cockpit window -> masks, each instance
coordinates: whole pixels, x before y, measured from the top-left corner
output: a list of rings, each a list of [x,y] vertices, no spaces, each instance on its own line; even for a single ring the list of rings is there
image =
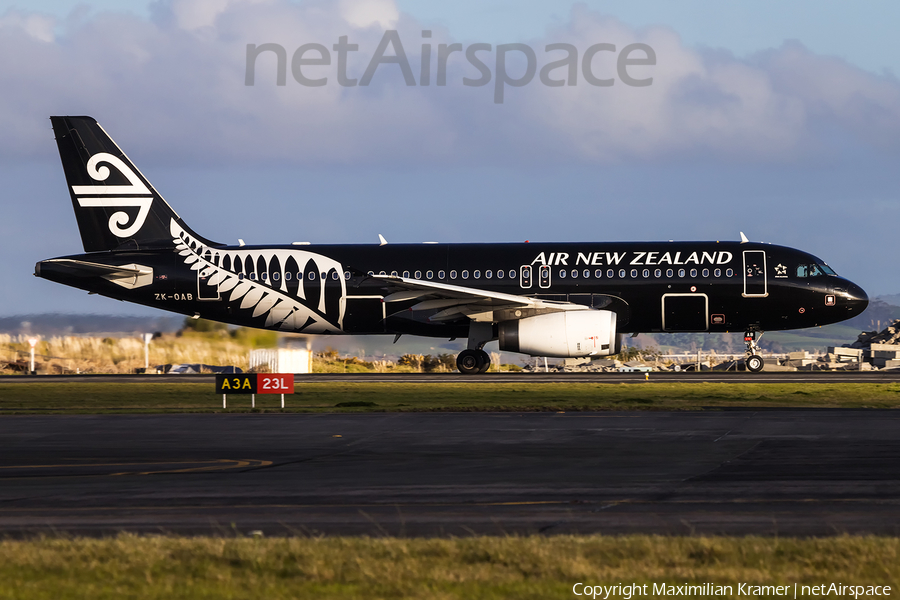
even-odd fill
[[[797,276],[801,278],[812,277],[816,277],[824,275],[836,275],[836,272],[825,264],[802,264],[797,266]]]

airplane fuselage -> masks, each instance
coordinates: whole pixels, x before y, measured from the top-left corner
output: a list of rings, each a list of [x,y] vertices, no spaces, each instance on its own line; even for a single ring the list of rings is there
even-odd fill
[[[139,264],[151,268],[154,275],[143,285],[129,288],[105,279],[70,276],[44,261],[40,276],[111,297],[170,311],[245,326],[311,333],[350,334],[402,333],[438,337],[466,337],[467,324],[431,319],[440,309],[413,311],[417,298],[391,300],[390,277],[455,285],[611,310],[618,315],[618,332],[716,332],[795,329],[834,323],[856,315],[866,307],[865,293],[851,281],[826,273],[823,261],[802,251],[770,244],[723,242],[632,242],[628,243],[543,243],[238,246],[205,249],[209,264],[260,291],[257,301],[247,301],[247,295],[209,283],[209,274],[172,250],[91,253],[63,258],[115,265]],[[288,297],[306,306],[317,319],[291,320],[288,327],[258,308],[265,298]],[[484,315],[482,320],[496,322],[495,315]]]

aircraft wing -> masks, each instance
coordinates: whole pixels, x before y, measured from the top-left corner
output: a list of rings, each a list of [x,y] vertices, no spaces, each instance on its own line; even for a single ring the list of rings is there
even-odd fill
[[[432,321],[450,321],[465,317],[478,321],[489,321],[493,322],[518,319],[537,315],[563,311],[590,310],[587,306],[568,302],[547,300],[456,285],[385,275],[375,275],[371,277],[386,282],[397,289],[383,298],[385,303],[415,300],[420,301],[408,309],[413,311],[438,310],[436,314],[428,318]]]

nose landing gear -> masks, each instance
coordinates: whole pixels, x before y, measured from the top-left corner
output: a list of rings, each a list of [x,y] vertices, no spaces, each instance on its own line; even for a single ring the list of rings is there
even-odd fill
[[[744,335],[744,340],[747,347],[747,356],[745,360],[745,365],[748,370],[755,373],[763,370],[764,366],[764,360],[760,355],[760,350],[757,341],[762,335],[763,331],[749,330]]]

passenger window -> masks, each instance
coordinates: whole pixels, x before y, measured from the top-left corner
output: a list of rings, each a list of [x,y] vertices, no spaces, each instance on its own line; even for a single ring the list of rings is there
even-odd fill
[[[583,277],[586,279],[590,277],[590,273],[589,269],[584,269],[583,273]]]
[[[374,272],[372,271],[368,271],[367,275],[370,277],[374,276]],[[298,279],[302,279],[302,274],[300,273],[298,273]]]
[[[238,277],[240,282],[241,281],[244,279],[244,274],[242,273],[240,273]]]
[[[718,269],[718,268],[714,270],[714,276],[718,278],[719,277],[721,276],[721,269]]]
[[[666,277],[668,278],[672,278],[674,276],[674,272],[673,269],[669,268],[671,269],[667,269],[666,273]]]
[[[404,271],[402,277],[405,278],[409,278],[410,276],[410,272],[408,271]]]
[[[438,273],[438,279],[442,280],[445,279],[445,272],[442,270],[441,269]],[[429,274],[428,278],[431,279],[431,277]]]
[[[251,273],[249,278],[253,281],[257,280],[257,275],[254,271],[254,273]]]
[[[261,275],[261,279],[264,281],[267,281],[268,279],[268,274],[267,272],[263,272]]]
[[[626,277],[626,270],[624,269],[620,269],[619,272],[619,277],[623,279]]]
[[[644,269],[642,274],[644,278],[649,278],[650,276],[650,270],[648,269]]]
[[[562,280],[563,279],[566,277],[566,273],[565,269],[561,269],[559,272],[559,276]]]
[[[610,278],[614,278],[615,274],[614,270],[612,269],[608,269],[607,272],[607,277]]]
[[[379,275],[384,276],[386,275],[385,271],[381,270],[383,271],[380,271]],[[310,273],[310,279],[312,279],[314,278],[312,273]]]
[[[498,269],[497,274],[498,279],[502,279],[504,276],[504,272],[503,270],[499,270]]]
[[[509,278],[511,279],[515,279],[516,277],[516,271],[514,270],[510,270],[509,273]]]
[[[633,278],[637,278],[638,274],[638,270],[636,269],[632,269],[631,272],[631,277]]]
[[[468,279],[469,274],[468,270],[463,270],[461,274],[462,278],[464,279]]]
[[[730,268],[726,270],[726,277],[732,277],[734,273],[733,269]]]
[[[692,268],[690,272],[690,275],[692,278],[696,278],[698,272],[696,268]]]
[[[422,275],[422,272],[418,270],[414,273],[415,280],[416,279],[421,279]]]
[[[572,278],[577,278],[578,276],[578,271],[577,269],[573,269],[571,272],[571,273]]]
[[[395,270],[391,272],[391,276],[394,277],[398,277],[398,272]]]
[[[657,278],[661,278],[662,274],[662,270],[660,269],[655,269],[654,273],[654,277]]]
[[[473,276],[475,279],[479,279],[481,275],[481,274],[480,270],[476,270],[473,272]]]
[[[488,279],[492,278],[493,273],[492,272],[491,270],[486,270],[485,273],[485,278]]]
[[[272,274],[272,280],[275,281],[279,281],[280,277],[280,273],[276,272]]]
[[[595,277],[599,279],[602,278],[602,270],[600,269],[596,269],[595,272]]]
[[[344,274],[344,278],[345,280],[349,280],[351,278],[351,274],[349,271],[345,271]]]
[[[678,277],[680,278],[684,278],[685,276],[685,268],[684,270],[683,268],[678,270]]]
[[[450,275],[450,279],[456,279],[457,275],[457,274],[456,270],[451,270],[449,274]]]
[[[705,278],[709,277],[709,273],[710,273],[709,269],[704,268],[702,272],[702,276]]]
[[[433,272],[432,270],[428,270],[426,273],[426,278],[429,279],[429,280],[433,278]],[[442,276],[441,278],[443,278]]]

